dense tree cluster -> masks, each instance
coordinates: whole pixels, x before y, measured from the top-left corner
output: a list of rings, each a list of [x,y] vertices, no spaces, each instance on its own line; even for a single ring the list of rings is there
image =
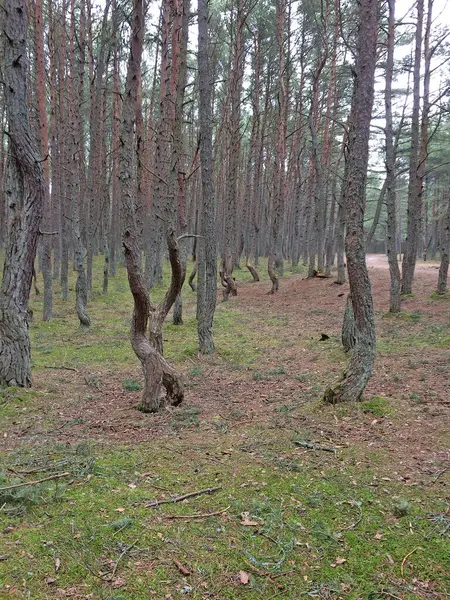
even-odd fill
[[[107,0],[101,7],[88,0],[5,0],[1,13],[0,243],[6,255],[0,299],[0,383],[30,384],[29,364],[11,368],[18,343],[29,358],[27,308],[37,242],[39,271],[44,283],[43,320],[51,320],[54,282],[67,301],[69,266],[77,270],[76,307],[81,327],[90,328],[88,300],[92,285],[94,256],[104,257],[103,292],[120,261],[126,265],[135,305],[131,343],[147,374],[142,410],[158,410],[164,391],[174,404],[182,400],[183,392],[178,376],[163,357],[161,326],[173,305],[175,323],[182,323],[181,291],[190,254],[198,274],[198,329],[200,352],[213,352],[212,324],[216,299],[217,261],[224,301],[237,293],[232,271],[244,261],[256,281],[260,257],[267,257],[272,293],[278,293],[284,262],[307,265],[309,277],[328,276],[337,265],[337,283],[350,282],[356,342],[347,376],[337,388],[326,392],[329,401],[361,396],[372,368],[375,338],[370,285],[365,264],[365,249],[387,251],[391,280],[391,312],[400,311],[400,293],[412,293],[416,256],[442,257],[437,292],[446,292],[450,236],[448,133],[448,30],[434,20],[434,0],[417,0],[406,16],[397,14],[395,0],[354,2],[334,0],[201,0],[193,7],[189,0],[163,0],[159,5],[138,1]],[[151,288],[162,279],[163,259],[169,258],[173,277],[162,304],[156,307],[150,300]]]

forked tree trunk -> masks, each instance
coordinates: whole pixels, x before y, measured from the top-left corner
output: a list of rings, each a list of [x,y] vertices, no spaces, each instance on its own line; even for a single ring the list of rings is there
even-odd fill
[[[342,381],[325,392],[324,401],[334,403],[345,401],[359,401],[371,375],[375,356],[375,326],[370,282],[365,259],[364,232],[365,193],[369,152],[370,125],[374,93],[374,77],[376,61],[378,21],[377,14],[378,0],[361,0],[359,6],[359,27],[355,69],[354,73],[355,79],[350,118],[347,179],[343,182],[347,229],[346,238],[346,248],[347,266],[357,335],[357,339],[347,371]]]
[[[13,385],[29,387],[31,382],[30,344],[28,326],[28,304],[38,237],[45,195],[45,181],[39,149],[30,125],[28,108],[27,87],[27,48],[26,43],[28,19],[27,3],[23,0],[4,0],[0,14],[0,64],[8,126],[9,151],[8,174],[5,189],[7,200],[8,231],[2,282],[0,290],[0,385]]]
[[[141,266],[141,253],[138,242],[138,231],[135,209],[136,182],[133,176],[133,155],[138,86],[140,75],[144,28],[143,4],[141,0],[133,0],[132,30],[125,91],[122,108],[122,117],[119,154],[119,177],[122,202],[122,216],[124,224],[123,244],[129,283],[134,301],[134,308],[131,331],[131,344],[142,365],[145,385],[139,409],[145,412],[156,412],[161,408],[164,394],[172,405],[178,405],[183,399],[184,393],[182,383],[177,373],[162,356],[162,325],[184,281],[184,272],[181,264],[178,245],[170,219],[169,204],[166,205],[165,217],[167,232],[167,243],[172,271],[171,285],[159,307],[151,305]],[[150,320],[150,334],[148,339],[146,333]],[[174,174],[172,169],[171,176],[173,180]]]

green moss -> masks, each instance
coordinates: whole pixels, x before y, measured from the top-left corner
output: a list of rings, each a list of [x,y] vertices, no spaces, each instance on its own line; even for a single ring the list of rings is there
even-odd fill
[[[375,396],[369,400],[362,402],[360,406],[364,412],[373,414],[374,416],[383,417],[392,414],[392,409],[387,399],[379,396]]]

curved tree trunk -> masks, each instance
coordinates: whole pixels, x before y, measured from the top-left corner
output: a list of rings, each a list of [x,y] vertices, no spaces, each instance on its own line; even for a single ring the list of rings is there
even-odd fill
[[[260,280],[260,279],[259,275],[256,269],[251,263],[247,262],[247,268],[250,272],[252,276],[254,282],[259,282]]]
[[[327,389],[324,396],[324,401],[334,403],[345,401],[359,401],[371,375],[375,356],[375,325],[370,281],[365,260],[364,231],[365,192],[369,151],[370,126],[374,92],[374,78],[376,59],[378,22],[377,12],[378,0],[361,0],[359,6],[359,27],[355,71],[355,79],[350,118],[348,162],[348,173],[344,185],[344,194],[347,230],[346,237],[346,248],[347,266],[356,328],[358,333],[356,342],[348,368],[343,380],[334,387]]]
[[[27,50],[26,46],[28,13],[26,0],[4,0],[0,14],[1,39],[0,56],[1,75],[4,85],[4,98],[8,123],[9,154],[8,175],[5,188],[8,214],[8,232],[2,283],[0,290],[0,385],[15,385],[27,387],[31,385],[30,345],[28,327],[28,304],[38,237],[45,195],[45,181],[39,149],[30,125],[27,100]]]
[[[129,283],[134,301],[134,308],[131,331],[131,340],[132,346],[143,367],[145,385],[140,407],[143,412],[156,412],[161,408],[164,395],[172,405],[178,405],[183,399],[184,392],[182,383],[176,372],[162,356],[162,325],[183,284],[185,273],[181,262],[178,244],[172,223],[174,195],[176,180],[175,171],[178,164],[176,160],[166,178],[167,196],[164,215],[167,243],[172,273],[171,283],[160,305],[156,307],[151,304],[141,267],[141,253],[138,241],[139,230],[137,223],[135,208],[136,181],[133,176],[133,155],[138,86],[142,53],[144,27],[143,4],[142,0],[133,0],[133,10],[131,43],[127,72],[125,93],[123,103],[119,155],[119,177],[122,200],[122,214],[124,225],[123,244]],[[171,113],[170,92],[167,88],[161,102],[166,122],[169,123]],[[162,157],[168,158],[168,138],[160,140]],[[172,68],[176,68],[174,55]],[[150,330],[147,338],[147,325]]]

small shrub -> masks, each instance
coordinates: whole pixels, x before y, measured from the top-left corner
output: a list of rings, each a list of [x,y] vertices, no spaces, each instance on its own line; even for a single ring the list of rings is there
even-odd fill
[[[122,386],[123,390],[129,392],[133,392],[138,391],[142,389],[142,385],[141,383],[134,380],[127,380],[123,381]]]
[[[393,507],[392,511],[395,517],[400,518],[406,516],[410,513],[411,508],[409,503],[407,500],[401,499],[397,501],[397,502]]]
[[[285,370],[284,365],[279,365],[281,366],[270,369],[266,369],[264,372],[265,375],[283,375],[286,373]]]
[[[364,413],[369,413],[379,417],[384,417],[392,412],[388,402],[385,398],[380,397],[376,396],[367,401],[361,403],[361,406]]]

